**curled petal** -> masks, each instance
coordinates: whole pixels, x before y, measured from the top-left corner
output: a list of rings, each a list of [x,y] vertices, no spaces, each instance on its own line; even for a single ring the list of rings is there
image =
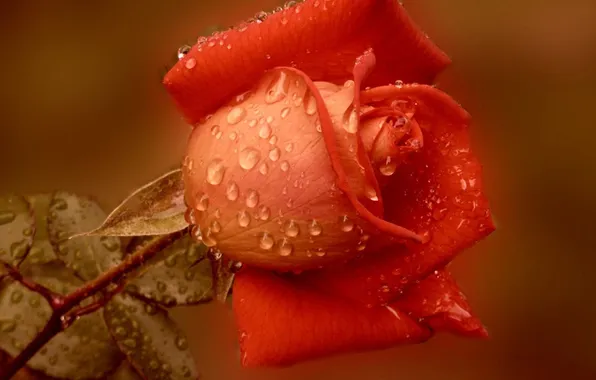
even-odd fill
[[[292,66],[304,71],[311,79],[340,83],[352,78],[353,61],[367,49],[373,48],[377,55],[378,64],[367,80],[366,85],[379,85],[401,80],[408,82],[429,83],[449,63],[449,59],[415,25],[397,0],[308,0],[303,3],[269,16],[262,22],[244,25],[202,40],[190,50],[188,54],[176,64],[164,78],[164,83],[180,109],[190,123],[195,124],[209,113],[213,112],[235,94],[249,88],[269,69],[279,66]]]
[[[469,118],[467,113],[448,96],[436,89],[422,85],[408,85],[400,89],[393,86],[363,92],[362,101],[389,105],[391,98],[401,97],[416,105],[414,117],[419,124],[424,135],[424,148],[409,157],[409,161],[399,166],[387,185],[383,189],[386,219],[416,231],[426,231],[427,242],[423,244],[408,243],[391,247],[354,261],[345,266],[311,274],[313,280],[333,294],[340,294],[367,304],[388,304],[397,298],[407,287],[446,265],[460,252],[490,234],[494,229],[487,200],[483,192],[480,163],[471,151],[468,130]]]
[[[346,352],[386,348],[400,344],[422,342],[430,337],[430,331],[410,318],[404,313],[395,309],[382,307],[369,309],[332,297],[326,296],[297,279],[284,278],[268,272],[246,269],[238,273],[234,287],[233,307],[239,330],[243,365],[250,367],[259,366],[288,365],[299,361]]]
[[[470,307],[464,295],[452,277],[446,270],[435,272],[419,283],[413,286],[395,302],[391,305],[415,318],[417,318],[436,331],[446,331],[467,336],[484,338],[489,335],[481,322],[473,315]]]

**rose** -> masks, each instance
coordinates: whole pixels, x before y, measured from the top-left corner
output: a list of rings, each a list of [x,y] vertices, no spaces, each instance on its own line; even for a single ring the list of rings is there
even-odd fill
[[[311,0],[282,10],[202,40],[165,76],[164,83],[189,122],[196,126],[190,138],[184,168],[188,218],[196,235],[225,256],[246,264],[236,277],[233,296],[244,366],[279,365],[340,352],[381,348],[424,341],[435,331],[448,331],[470,336],[486,336],[486,330],[472,313],[462,293],[445,268],[455,255],[489,234],[494,228],[482,189],[480,164],[470,150],[468,132],[469,116],[455,101],[428,84],[450,60],[419,31],[396,0]]]

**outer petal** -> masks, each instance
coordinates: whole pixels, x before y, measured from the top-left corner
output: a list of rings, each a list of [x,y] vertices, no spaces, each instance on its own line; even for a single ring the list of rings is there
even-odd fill
[[[416,323],[405,314],[396,310],[382,307],[372,309],[356,306],[336,298],[320,294],[298,280],[283,278],[271,273],[247,269],[237,274],[234,286],[233,306],[240,332],[240,342],[243,366],[254,366],[288,365],[303,360],[344,352],[387,348],[398,344],[422,342],[430,337],[430,330]]]
[[[470,307],[465,297],[452,277],[447,271],[437,271],[419,283],[413,286],[401,297],[395,302],[391,306],[409,314],[413,317],[421,319],[421,322],[429,326],[435,331],[446,331],[473,337],[487,337],[488,333],[480,321],[473,315]]]
[[[310,269],[342,259],[348,259],[367,249],[368,240],[376,246],[390,244],[389,237],[403,238],[417,235],[399,226],[378,218],[360,204],[353,193],[337,190],[335,183],[342,172],[335,155],[339,153],[329,132],[333,128],[329,113],[318,90],[310,79],[296,69],[275,69],[263,77],[253,92],[239,97],[231,104],[220,108],[201,128],[195,128],[189,141],[184,175],[187,203],[193,210],[192,224],[200,226],[202,240],[209,246],[216,245],[226,256],[253,266],[280,270],[299,269]],[[322,128],[316,127],[319,119]]]
[[[376,101],[381,104],[388,99],[399,97],[409,99],[416,107],[414,116],[423,130],[425,144],[424,148],[411,157],[412,161],[399,167],[392,180],[383,191],[386,219],[415,231],[427,231],[428,242],[424,244],[409,243],[392,247],[378,253],[370,254],[345,266],[313,274],[311,280],[319,284],[322,289],[370,304],[385,304],[392,301],[408,286],[447,264],[457,254],[488,235],[494,230],[487,201],[482,191],[481,165],[470,149],[468,130],[469,117],[465,111],[445,94],[429,86],[409,85],[402,88],[391,87],[374,89],[362,94],[363,103]]]
[[[374,48],[379,62],[366,84],[375,85],[391,83],[398,79],[407,82],[427,83],[432,81],[436,74],[448,64],[449,60],[414,24],[397,0],[308,0],[303,3],[270,16],[261,23],[251,23],[216,35],[194,46],[191,51],[171,69],[164,79],[164,83],[188,121],[193,124],[209,113],[214,111],[233,95],[248,88],[261,77],[264,71],[277,66],[293,66],[303,71],[314,80],[321,80],[339,83],[351,78],[353,62],[365,49]]]

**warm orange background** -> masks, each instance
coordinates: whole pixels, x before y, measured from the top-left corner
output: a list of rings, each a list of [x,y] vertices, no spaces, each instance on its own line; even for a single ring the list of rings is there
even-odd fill
[[[459,258],[453,267],[476,310],[492,331],[491,341],[474,341],[442,335],[428,344],[316,361],[281,370],[241,370],[236,352],[232,316],[227,309],[213,305],[175,312],[189,331],[205,380],[235,379],[373,379],[377,380],[476,379],[596,379],[595,243],[596,125],[596,3],[592,0],[511,0],[489,1],[467,0],[405,0],[405,6],[435,42],[450,54],[455,64],[440,78],[439,86],[457,97],[476,118],[475,133],[477,151],[484,161],[487,187],[499,228],[495,234]],[[274,0],[90,1],[2,1],[0,8],[0,192],[13,191],[31,193],[60,188],[97,195],[107,208],[115,206],[130,190],[166,170],[181,157],[187,131],[159,83],[164,67],[175,55],[176,48],[214,24],[228,25],[279,2]]]

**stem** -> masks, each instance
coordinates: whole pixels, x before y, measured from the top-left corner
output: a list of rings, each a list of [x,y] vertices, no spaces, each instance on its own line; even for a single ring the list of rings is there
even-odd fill
[[[59,302],[50,303],[53,309],[52,315],[46,325],[25,348],[20,354],[8,362],[0,371],[0,380],[9,380],[50,340],[67,326],[63,325],[63,319],[72,319],[63,317],[67,316],[71,310],[83,301],[101,291],[111,284],[120,282],[128,275],[165,248],[183,236],[187,230],[183,230],[167,235],[159,236],[148,244],[126,258],[117,266],[103,273],[95,279],[88,282],[68,295],[61,297]],[[73,316],[78,317],[76,311]]]

